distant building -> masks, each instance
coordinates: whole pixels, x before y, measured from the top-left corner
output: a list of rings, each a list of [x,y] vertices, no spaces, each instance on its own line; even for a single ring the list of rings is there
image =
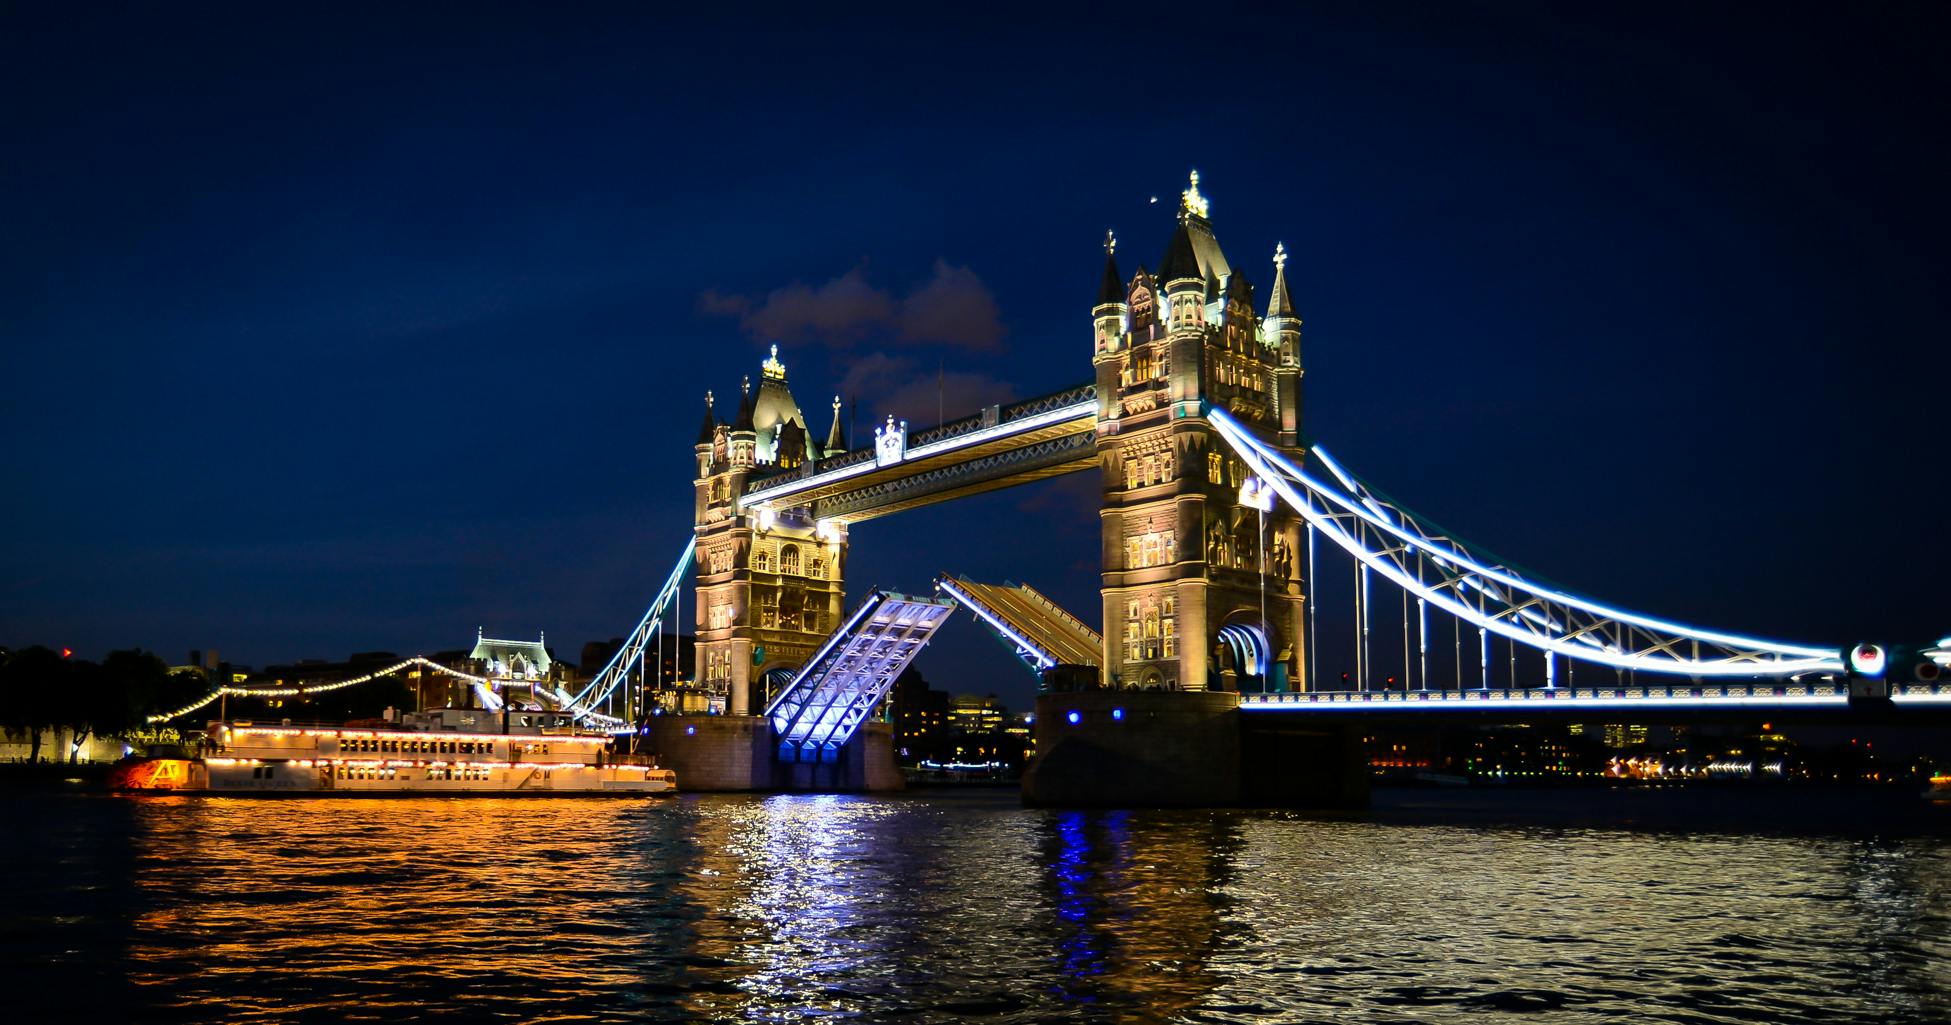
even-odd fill
[[[915,765],[925,761],[944,761],[950,752],[947,747],[950,700],[948,693],[932,689],[919,671],[911,665],[898,677],[889,700],[897,759],[905,765]]]

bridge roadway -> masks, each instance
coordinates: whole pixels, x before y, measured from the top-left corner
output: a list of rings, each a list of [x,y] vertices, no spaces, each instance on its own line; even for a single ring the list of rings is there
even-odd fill
[[[1014,404],[987,407],[979,414],[906,436],[904,443],[887,450],[871,445],[759,479],[748,486],[741,502],[747,508],[811,507],[815,519],[851,523],[1002,487],[1095,468],[1096,388],[1088,384]]]
[[[1588,720],[1602,716],[1620,716],[1647,722],[1723,719],[1756,715],[1802,722],[1831,722],[1840,725],[1898,717],[1904,722],[1939,721],[1951,712],[1951,684],[1889,683],[1887,696],[1859,691],[1853,698],[1847,682],[1774,680],[1701,682],[1682,678],[1669,682],[1628,686],[1515,689],[1340,691],[1240,695],[1240,710],[1257,718],[1323,720],[1356,719],[1378,724],[1404,725],[1433,720],[1497,721]]]

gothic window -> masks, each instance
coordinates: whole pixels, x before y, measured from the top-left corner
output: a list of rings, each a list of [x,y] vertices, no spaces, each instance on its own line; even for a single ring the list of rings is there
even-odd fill
[[[773,562],[771,549],[767,547],[760,547],[755,550],[753,557],[753,566],[756,571],[768,573],[773,572]]]
[[[1174,478],[1174,453],[1169,449],[1160,454],[1160,480],[1168,481]]]
[[[1134,662],[1143,661],[1144,643],[1142,633],[1142,622],[1140,616],[1140,605],[1137,600],[1127,602],[1127,612],[1125,628],[1125,661]]]
[[[777,627],[779,614],[777,594],[771,593],[765,593],[760,595],[760,627],[769,629]]]
[[[780,601],[779,625],[781,629],[800,629],[805,598],[803,592],[795,588],[786,590]]]
[[[1160,545],[1159,536],[1155,533],[1145,535],[1142,542],[1141,557],[1141,564],[1148,567],[1158,565],[1160,561]]]
[[[1123,461],[1127,489],[1135,489],[1138,485],[1137,460],[1128,458]]]
[[[1215,484],[1224,484],[1224,458],[1219,452],[1209,452],[1208,457],[1208,472],[1209,482]]]
[[[825,579],[825,561],[822,555],[816,554],[809,557],[807,575],[816,579]]]
[[[1126,568],[1138,568],[1144,565],[1141,561],[1141,547],[1140,540],[1134,537],[1126,540]]]
[[[1155,605],[1147,610],[1144,620],[1144,656],[1147,660],[1159,658],[1161,628],[1160,613]]]
[[[1160,609],[1161,656],[1168,659],[1176,657],[1176,631],[1175,598],[1169,595],[1161,598]]]
[[[780,570],[782,574],[798,575],[801,570],[800,551],[797,545],[788,544],[782,547],[780,554]]]

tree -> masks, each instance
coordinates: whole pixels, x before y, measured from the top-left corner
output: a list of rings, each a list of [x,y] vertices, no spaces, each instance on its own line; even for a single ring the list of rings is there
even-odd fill
[[[144,725],[148,712],[174,690],[170,668],[156,655],[135,649],[112,652],[99,667],[75,665],[66,691],[63,723],[73,731],[68,761],[76,761],[81,746],[90,734],[111,735],[128,732]]]
[[[44,733],[58,725],[60,698],[68,674],[65,658],[44,646],[33,646],[12,654],[0,662],[0,728],[10,737],[28,739],[30,750],[29,761],[38,763]]]

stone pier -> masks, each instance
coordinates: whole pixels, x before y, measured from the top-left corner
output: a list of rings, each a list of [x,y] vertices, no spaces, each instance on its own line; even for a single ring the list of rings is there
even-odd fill
[[[1303,730],[1255,720],[1239,711],[1237,694],[1222,692],[1090,691],[1039,695],[1035,731],[1037,757],[1024,775],[1023,802],[1038,807],[1215,807],[1238,806],[1344,808],[1365,806],[1368,798],[1368,770],[1359,731],[1331,726]]]
[[[879,721],[864,724],[832,764],[785,764],[778,761],[771,722],[764,716],[662,716],[653,718],[647,747],[658,755],[660,765],[676,772],[678,792],[819,792],[848,793],[897,791],[904,788],[904,778],[894,760],[891,725]]]

